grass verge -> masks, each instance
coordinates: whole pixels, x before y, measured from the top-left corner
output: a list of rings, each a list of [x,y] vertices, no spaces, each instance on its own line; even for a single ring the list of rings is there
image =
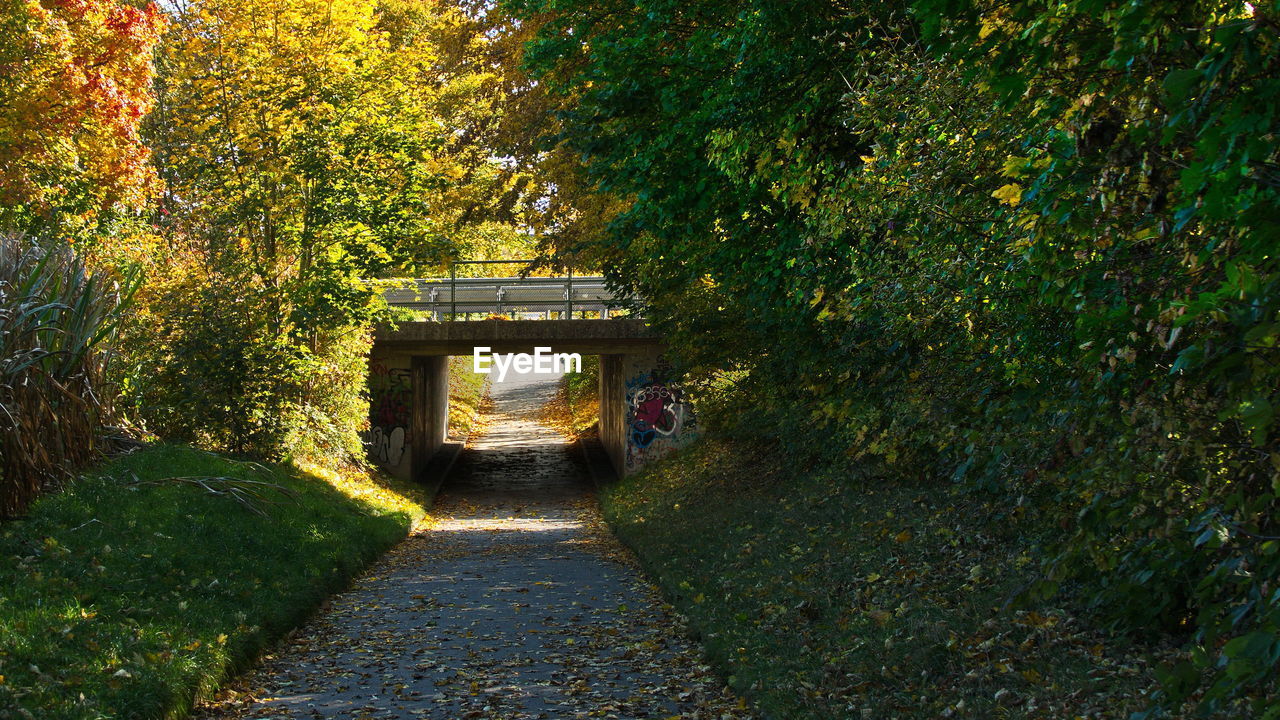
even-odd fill
[[[489,375],[474,373],[472,356],[450,356],[449,361],[449,386],[448,427],[451,436],[466,437],[477,427],[483,416],[483,409],[487,394]]]
[[[570,439],[581,437],[592,431],[597,422],[599,408],[598,397],[599,355],[583,356],[581,373],[566,373],[561,379],[560,385],[553,397],[541,410],[539,419],[557,430]]]
[[[425,519],[428,500],[414,487],[381,481],[358,472],[338,473],[239,463],[189,448],[158,446],[110,462],[94,474],[35,502],[26,518],[0,526],[0,717],[58,719],[178,717],[267,646],[307,617],[327,595],[345,586],[351,577]],[[237,486],[261,494],[242,503],[226,492]],[[209,478],[204,487],[185,478]],[[272,486],[244,484],[245,480],[265,482]]]
[[[1080,616],[1060,607],[1010,608],[1007,601],[1030,579],[1035,565],[1023,510],[957,494],[951,486],[871,485],[832,473],[784,468],[770,452],[708,439],[606,489],[601,496],[606,519],[700,634],[709,656],[736,689],[772,718],[1122,718],[1143,705],[1143,694],[1152,688],[1151,664],[1174,653],[1160,640],[1140,647],[1093,629]]]

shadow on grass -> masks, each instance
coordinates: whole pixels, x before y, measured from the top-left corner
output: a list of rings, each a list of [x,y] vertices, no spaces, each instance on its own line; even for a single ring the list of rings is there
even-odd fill
[[[753,701],[767,717],[1028,718],[1062,717],[1125,718],[1142,706],[1149,687],[1149,657],[1165,647],[1163,639],[1138,647],[1091,626],[1079,608],[1010,604],[1016,593],[1039,571],[1034,557],[1043,527],[1000,498],[975,496],[949,482],[923,483],[897,478],[859,481],[841,468],[808,468],[791,465],[767,448],[704,437],[696,444],[606,488],[601,495],[605,517],[702,638],[709,656],[735,689]]]
[[[391,486],[365,478],[322,477],[279,467],[261,469],[187,448],[159,446],[111,462],[94,475],[36,502],[27,518],[0,526],[0,716],[49,718],[168,717],[184,715],[198,695],[210,691],[315,610],[327,595],[345,586],[356,573],[398,541],[423,517],[426,499],[407,486]],[[233,498],[166,477],[219,476],[267,481],[289,489],[287,495],[266,488],[259,515]]]

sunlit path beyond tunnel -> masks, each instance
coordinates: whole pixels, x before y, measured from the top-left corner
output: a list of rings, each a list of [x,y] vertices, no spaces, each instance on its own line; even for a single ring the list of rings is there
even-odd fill
[[[206,711],[206,717],[403,718],[746,717],[745,712],[703,664],[698,650],[602,524],[584,468],[561,436],[536,421],[537,410],[555,392],[556,378],[546,375],[511,376],[493,386],[493,412],[481,437],[473,437],[443,486],[435,508],[439,523],[408,538],[261,667],[242,680],[240,689],[254,700],[226,701]]]

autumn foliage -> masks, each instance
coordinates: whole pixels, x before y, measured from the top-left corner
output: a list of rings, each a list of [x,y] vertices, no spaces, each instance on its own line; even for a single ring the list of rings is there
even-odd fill
[[[176,9],[159,49],[156,108],[144,130],[164,187],[154,206],[154,248],[143,261],[156,263],[132,336],[128,408],[164,437],[262,456],[361,457],[360,430],[367,412],[364,391],[371,323],[380,311],[376,293],[365,280],[387,274],[427,272],[464,253],[488,248],[516,235],[512,226],[486,211],[491,197],[502,197],[507,180],[484,147],[460,138],[484,69],[452,68],[443,55],[446,39],[461,19],[457,11],[434,3],[292,0],[266,5],[249,0],[204,0]]]
[[[18,514],[44,487],[70,476],[80,464],[95,457],[101,424],[110,421],[114,392],[108,380],[106,345],[117,327],[121,300],[133,288],[134,269],[123,265],[107,271],[87,265],[85,255],[70,249],[66,240],[88,237],[101,222],[143,207],[156,177],[140,135],[140,123],[152,104],[152,52],[164,22],[156,7],[95,0],[62,0],[44,3],[8,0],[0,4],[0,331],[0,516]]]
[[[438,272],[444,262],[459,256],[501,255],[526,237],[515,229],[523,195],[485,142],[459,129],[479,124],[494,105],[475,100],[500,69],[453,60],[455,38],[473,49],[486,41],[468,30],[464,13],[447,5],[386,0],[292,1],[266,4],[244,0],[211,0],[167,6],[68,0],[56,2],[5,2],[0,19],[0,229],[28,233],[50,247],[74,243],[80,255],[108,278],[144,275],[111,376],[116,408],[128,422],[164,438],[267,457],[359,458],[364,417],[364,358],[380,302],[367,280],[386,274]]]
[[[0,8],[0,157],[0,224],[30,229],[43,223],[83,222],[116,205],[139,206],[156,177],[146,147],[139,138],[139,122],[152,106],[152,50],[164,25],[163,15],[151,2],[141,7],[112,0],[5,0]]]

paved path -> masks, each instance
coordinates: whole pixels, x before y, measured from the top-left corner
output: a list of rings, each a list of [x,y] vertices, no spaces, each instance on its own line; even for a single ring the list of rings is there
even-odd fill
[[[737,718],[748,716],[702,663],[697,648],[602,524],[582,470],[561,437],[532,418],[556,387],[547,375],[510,376],[493,390],[495,410],[487,432],[465,450],[437,502],[438,525],[412,535],[274,655],[238,683],[239,698],[227,697],[204,713],[208,718],[670,718]]]

